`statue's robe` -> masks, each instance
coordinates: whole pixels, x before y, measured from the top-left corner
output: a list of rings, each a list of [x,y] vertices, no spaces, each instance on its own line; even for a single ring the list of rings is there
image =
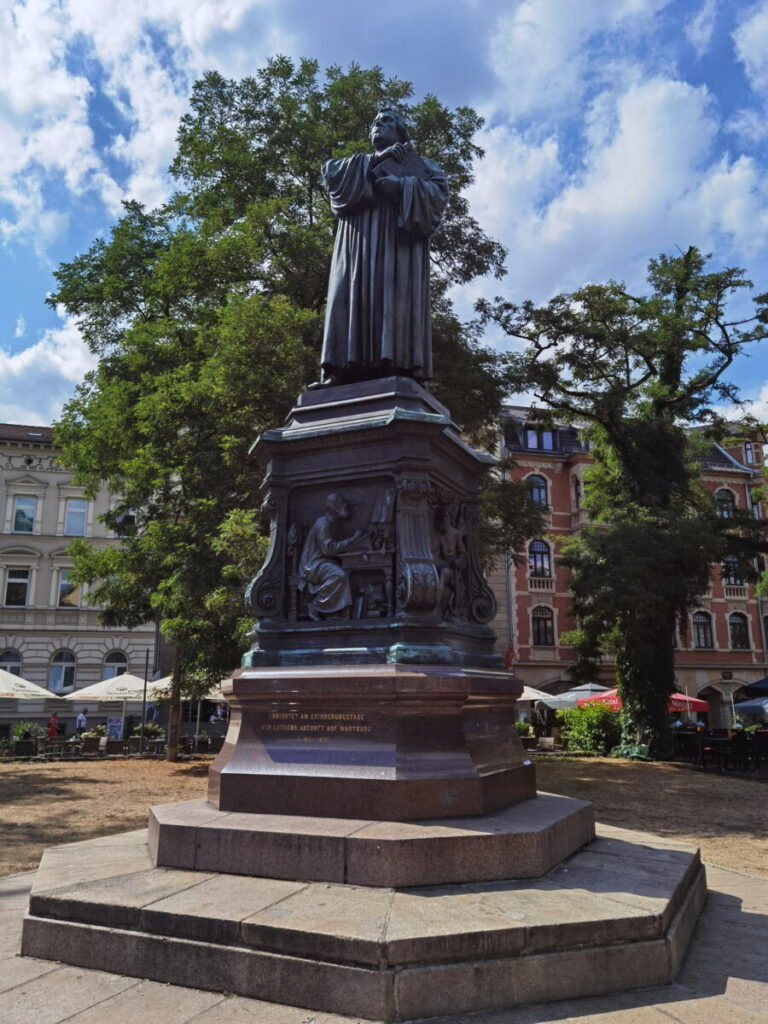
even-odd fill
[[[334,214],[339,218],[331,267],[321,363],[326,374],[345,380],[364,379],[388,373],[404,373],[425,381],[432,377],[429,236],[438,228],[448,197],[447,177],[436,164],[408,149],[402,164],[391,158],[371,169],[371,155],[361,154],[325,162],[321,171]],[[374,179],[384,173],[394,174],[403,180],[400,200],[387,200],[375,194]]]

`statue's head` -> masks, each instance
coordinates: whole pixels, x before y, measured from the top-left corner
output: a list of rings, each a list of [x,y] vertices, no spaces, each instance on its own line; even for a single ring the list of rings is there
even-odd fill
[[[328,513],[334,517],[344,519],[349,517],[349,507],[348,503],[342,494],[338,492],[333,492],[326,497],[326,508]]]
[[[406,143],[410,141],[410,134],[406,124],[401,114],[392,108],[382,108],[378,112],[371,126],[370,133],[370,139],[375,150],[380,151],[399,142]]]

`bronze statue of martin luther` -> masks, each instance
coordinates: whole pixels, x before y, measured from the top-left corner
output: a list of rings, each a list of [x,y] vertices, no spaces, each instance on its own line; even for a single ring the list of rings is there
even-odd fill
[[[331,265],[322,355],[323,384],[338,384],[402,374],[423,381],[432,377],[429,237],[438,227],[449,195],[446,175],[437,165],[415,152],[405,122],[395,110],[381,109],[372,124],[370,136],[374,152],[326,161],[321,170],[334,215],[339,219]]]

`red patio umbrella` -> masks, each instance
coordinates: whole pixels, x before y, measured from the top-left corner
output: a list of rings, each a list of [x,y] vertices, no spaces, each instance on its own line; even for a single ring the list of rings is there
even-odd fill
[[[675,693],[670,696],[668,704],[668,711],[672,713],[684,711],[697,711],[704,712],[708,711],[708,703],[701,699],[690,697],[681,693]],[[587,704],[598,702],[605,704],[613,710],[621,710],[622,704],[616,688],[608,690],[577,700],[577,706],[582,707]]]

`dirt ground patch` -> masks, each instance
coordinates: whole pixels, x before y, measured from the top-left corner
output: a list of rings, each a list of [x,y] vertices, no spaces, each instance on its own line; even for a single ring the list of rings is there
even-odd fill
[[[630,762],[605,759],[570,759],[542,756],[537,762],[539,789],[593,801],[598,821],[677,838],[700,846],[703,858],[711,863],[768,877],[768,790],[766,783],[694,771],[680,764]],[[150,805],[204,797],[208,762],[174,763],[116,759],[98,762],[55,762],[44,764],[0,764],[0,875],[35,869],[45,847],[143,827]]]
[[[168,763],[164,761],[134,760],[0,764],[0,876],[36,868],[44,849],[50,846],[146,827],[149,806],[155,804],[205,797],[209,762]]]
[[[724,867],[768,877],[768,782],[694,770],[687,765],[662,762],[635,762],[601,758],[572,759],[545,755],[537,759],[537,783],[540,790],[588,800],[594,804],[596,821],[620,827],[640,830],[698,845],[704,861]]]

